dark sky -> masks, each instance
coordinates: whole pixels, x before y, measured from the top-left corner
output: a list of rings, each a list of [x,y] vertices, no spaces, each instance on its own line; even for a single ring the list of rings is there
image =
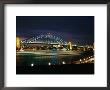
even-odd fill
[[[92,44],[94,41],[94,16],[17,16],[16,19],[16,24],[17,36],[24,38],[27,38],[39,35],[39,34],[43,34],[50,33],[54,35],[61,36],[64,40],[69,41],[71,41],[75,43],[76,44],[84,45],[87,44]]]

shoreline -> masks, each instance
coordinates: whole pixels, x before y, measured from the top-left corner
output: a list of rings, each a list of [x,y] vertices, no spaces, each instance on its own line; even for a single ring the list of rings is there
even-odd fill
[[[44,50],[46,51],[42,50],[44,51],[20,51],[16,52],[16,55],[31,54],[40,55],[80,55],[81,52],[71,51],[50,51]]]

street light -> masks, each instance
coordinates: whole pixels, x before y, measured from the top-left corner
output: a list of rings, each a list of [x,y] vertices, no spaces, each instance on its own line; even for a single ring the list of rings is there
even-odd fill
[[[32,63],[31,66],[32,67],[35,65]]]
[[[50,66],[51,64],[49,61],[48,65]]]
[[[62,63],[65,64],[64,60]]]

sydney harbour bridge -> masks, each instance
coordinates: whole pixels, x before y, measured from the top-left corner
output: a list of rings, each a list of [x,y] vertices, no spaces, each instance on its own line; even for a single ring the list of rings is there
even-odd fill
[[[79,49],[79,46],[75,46],[78,47],[76,51],[74,48],[75,48],[72,42],[68,41],[70,42],[68,42],[59,36],[53,35],[49,33],[47,34],[40,35],[26,39],[23,40],[18,37],[17,36],[16,42],[17,54],[18,56],[23,54],[23,53],[27,54],[25,53],[30,53],[36,55],[36,56],[40,55],[43,58],[45,58],[45,55],[47,59],[52,58],[51,60],[51,64],[52,64],[53,60],[55,65],[55,61],[59,61],[56,59],[60,57],[68,57],[68,55],[72,57],[76,55],[77,56],[81,55],[80,53],[82,52],[82,48],[84,52],[86,50],[85,47],[80,47]],[[89,51],[86,56],[82,56],[75,58],[79,60],[79,61],[73,63],[84,63],[83,61],[85,61],[85,63],[90,62],[88,61],[90,60],[91,63],[93,61],[89,59],[91,58],[93,58],[93,51]],[[62,63],[64,64],[68,62],[64,61]],[[50,61],[49,64],[50,66]],[[80,59],[78,58],[82,58]],[[66,58],[65,60],[67,60]],[[70,63],[69,61],[68,63]],[[56,51],[57,50],[59,51]],[[83,58],[83,60],[82,59]]]
[[[42,36],[42,34],[37,36],[22,40],[21,39],[17,37],[17,47],[20,48],[32,48],[45,47],[45,49],[48,48],[52,47],[57,48],[57,49],[63,47],[61,48],[72,49],[72,43],[70,42],[68,42],[61,37],[56,35],[53,35],[49,33],[45,34],[43,34]]]

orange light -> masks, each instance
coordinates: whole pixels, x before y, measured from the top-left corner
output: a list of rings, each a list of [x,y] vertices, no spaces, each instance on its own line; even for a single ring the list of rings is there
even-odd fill
[[[20,49],[20,38],[18,36],[16,39],[16,48],[19,49]]]

